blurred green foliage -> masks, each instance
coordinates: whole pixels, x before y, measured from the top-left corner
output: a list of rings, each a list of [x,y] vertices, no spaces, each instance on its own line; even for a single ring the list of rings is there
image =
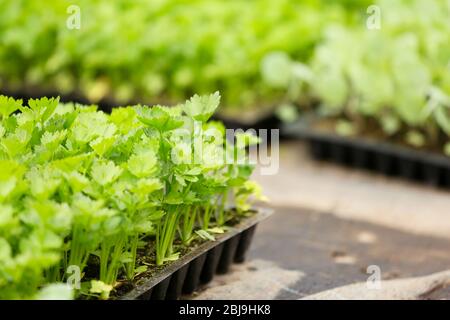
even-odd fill
[[[330,23],[354,24],[365,11],[368,0],[345,1],[306,0],[302,1],[284,0],[264,0],[258,1],[236,0],[227,1],[215,0],[131,0],[81,0],[72,2],[57,0],[34,1],[26,0],[0,0],[0,73],[1,85],[15,89],[34,88],[41,92],[56,90],[61,93],[77,92],[95,102],[107,96],[120,103],[126,103],[131,100],[153,103],[157,102],[172,103],[188,97],[195,93],[209,93],[220,89],[224,105],[232,107],[270,106],[284,94],[266,84],[260,76],[260,64],[263,57],[273,51],[283,51],[293,58],[301,60],[309,59],[324,27]],[[81,9],[80,29],[68,29],[65,21],[72,15],[66,11],[73,3]]]
[[[369,117],[378,121],[386,135],[405,134],[405,142],[417,147],[427,144],[437,146],[442,143],[438,131],[450,135],[450,2],[445,0],[429,1],[422,0],[394,1],[381,0],[376,1],[381,11],[381,22],[379,30],[369,30],[365,28],[336,27],[327,31],[325,40],[316,50],[311,65],[315,77],[312,83],[312,90],[322,103],[323,108],[333,113],[344,114],[351,119],[357,117]]]
[[[284,66],[275,68],[281,74],[270,76],[278,79],[287,74],[292,76],[283,84],[288,93],[293,92],[290,98],[292,102],[297,103],[306,96],[320,103],[316,113],[348,120],[345,132],[352,132],[356,134],[369,130],[378,130],[367,124],[376,122],[381,134],[399,139],[415,147],[429,146],[435,148],[440,148],[447,143],[450,132],[450,2],[446,0],[429,1],[425,0],[379,0],[375,2],[377,12],[368,9],[366,16],[367,20],[358,27],[334,23],[328,25],[323,31],[323,39],[315,48],[311,58],[306,66],[289,57],[285,59]],[[294,77],[297,67],[302,65],[308,77]],[[373,18],[379,18],[379,27],[372,28],[371,23]],[[336,127],[338,134],[342,126],[336,121]],[[293,87],[297,89],[301,86],[302,90],[293,91]]]
[[[448,0],[376,0],[342,0],[338,1],[312,0],[297,1],[293,0],[227,1],[214,0],[96,1],[79,0],[75,3],[52,0],[38,2],[23,0],[0,0],[0,88],[45,93],[75,94],[96,103],[106,98],[120,104],[134,102],[171,104],[194,94],[221,91],[224,106],[231,110],[260,109],[282,106],[278,114],[291,122],[297,115],[291,105],[312,106],[319,104],[318,113],[343,118],[348,122],[347,132],[358,133],[374,119],[383,135],[399,138],[416,146],[423,144],[442,148],[450,131],[450,4]],[[81,9],[81,29],[70,29],[65,25],[72,13],[67,10],[73,3]],[[367,27],[374,19],[379,18],[379,29]]]

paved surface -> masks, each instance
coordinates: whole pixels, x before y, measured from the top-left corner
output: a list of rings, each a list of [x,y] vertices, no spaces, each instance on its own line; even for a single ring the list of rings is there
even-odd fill
[[[311,209],[336,215],[343,218],[370,222],[412,233],[450,238],[450,192],[394,178],[388,178],[382,175],[360,170],[349,169],[325,162],[312,161],[302,144],[296,143],[289,143],[281,145],[280,154],[280,166],[279,171],[276,175],[262,176],[256,171],[254,177],[263,187],[264,193],[270,198],[272,205],[277,205]]]
[[[311,161],[300,143],[282,145],[280,171],[276,176],[257,176],[277,213],[260,225],[250,252],[248,262],[234,267],[234,273],[218,277],[210,284],[190,298],[205,299],[438,299],[450,299],[450,198],[448,192],[388,178],[365,172],[346,169],[333,165]],[[380,270],[381,283],[376,281],[374,271]]]
[[[450,270],[433,274],[426,276],[402,279],[389,280],[381,282],[379,287],[369,287],[366,282],[349,285],[329,290],[305,297],[304,300],[357,300],[362,298],[373,300],[401,300],[434,299],[444,299],[448,298],[448,289],[450,286]]]

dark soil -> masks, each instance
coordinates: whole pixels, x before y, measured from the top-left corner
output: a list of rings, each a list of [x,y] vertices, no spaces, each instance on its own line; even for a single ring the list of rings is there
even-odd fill
[[[137,254],[136,266],[146,265],[148,268],[146,271],[136,275],[134,279],[130,281],[131,280],[126,279],[124,274],[119,275],[119,278],[116,285],[110,295],[110,299],[115,299],[127,293],[156,274],[160,273],[164,269],[170,266],[171,262],[165,264],[161,266],[157,266],[156,263],[155,249],[153,245],[154,242],[149,236],[146,247],[138,249]],[[192,241],[188,247],[183,245],[180,240],[175,240],[174,247],[175,252],[179,252],[179,257],[181,258],[190,252],[195,251],[198,246],[207,241],[199,238],[197,238]],[[250,210],[243,214],[237,214],[233,208],[232,210],[233,214],[227,215],[233,218],[226,220],[226,226],[230,226],[232,227],[238,225],[243,219],[256,213],[256,211]],[[90,273],[94,279],[96,274]],[[99,268],[94,268],[96,272]],[[216,238],[220,238],[219,234]]]

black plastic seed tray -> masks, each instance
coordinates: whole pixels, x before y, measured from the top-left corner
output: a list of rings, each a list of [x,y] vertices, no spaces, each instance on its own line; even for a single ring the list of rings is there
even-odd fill
[[[143,300],[174,300],[180,298],[182,294],[189,294],[196,290],[200,285],[205,284],[211,281],[215,274],[223,274],[228,272],[232,263],[242,263],[245,259],[246,254],[249,248],[258,223],[272,214],[272,210],[258,208],[256,214],[244,220],[226,233],[218,237],[215,241],[205,242],[187,254],[147,279],[141,279],[136,287],[129,292],[118,298],[122,300],[130,300],[134,299]]]
[[[232,118],[221,116],[219,112],[219,114],[213,116],[213,119],[220,121],[224,124],[227,129],[241,129],[245,131],[249,129],[259,130],[260,129],[268,129],[266,130],[275,129],[279,129],[281,125],[281,121],[276,117],[274,113],[269,113],[257,119],[253,119],[250,121],[244,121],[238,118]]]
[[[371,170],[390,176],[396,176],[423,183],[439,187],[450,188],[450,158],[443,155],[410,148],[399,145],[358,137],[345,137],[330,133],[323,132],[313,128],[314,118],[306,116],[296,123],[285,126],[284,130],[284,134],[293,137],[301,138],[308,142],[311,154],[315,159],[335,162],[346,166]]]

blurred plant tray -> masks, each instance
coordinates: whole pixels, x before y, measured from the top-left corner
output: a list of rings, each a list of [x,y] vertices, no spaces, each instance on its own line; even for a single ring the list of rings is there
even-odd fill
[[[223,122],[227,129],[241,129],[245,131],[249,129],[253,129],[257,130],[262,129],[267,129],[267,130],[280,128],[281,122],[275,114],[273,110],[240,110],[240,112],[233,111],[233,112],[228,111],[228,112],[224,109],[213,116],[213,119]]]
[[[217,236],[215,241],[204,242],[190,252],[156,272],[147,278],[139,279],[138,284],[130,291],[116,298],[122,300],[172,300],[179,299],[182,294],[190,294],[200,287],[200,285],[205,284],[211,281],[215,274],[223,274],[227,273],[233,263],[243,263],[249,248],[258,223],[265,219],[273,213],[272,209],[262,208],[253,209],[256,213],[249,217],[244,219],[225,233]]]
[[[305,115],[298,121],[294,123],[285,125],[282,133],[289,137],[296,138],[301,138],[307,142],[311,153],[314,159],[334,162],[343,165],[351,167],[365,169],[377,172],[390,176],[396,176],[442,188],[450,188],[450,158],[440,154],[419,150],[396,144],[363,137],[344,137],[332,132],[328,132],[316,129],[313,124],[319,119],[313,115]]]

